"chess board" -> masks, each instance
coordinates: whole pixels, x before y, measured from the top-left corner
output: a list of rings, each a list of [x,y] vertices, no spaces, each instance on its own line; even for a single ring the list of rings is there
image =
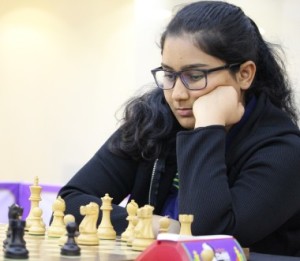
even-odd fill
[[[126,242],[121,242],[119,238],[116,240],[99,240],[99,246],[84,246],[80,245],[81,251],[81,255],[76,257],[70,257],[62,256],[60,253],[61,246],[59,246],[57,238],[49,238],[46,236],[34,236],[25,234],[24,238],[26,242],[26,247],[29,252],[29,260],[36,261],[34,260],[53,261],[67,261],[95,260],[108,261],[135,260],[141,252],[134,251],[126,245]],[[4,224],[0,224],[0,236],[1,244],[6,237],[6,233],[7,225]],[[6,261],[10,259],[4,258],[4,252],[0,257],[0,261]]]

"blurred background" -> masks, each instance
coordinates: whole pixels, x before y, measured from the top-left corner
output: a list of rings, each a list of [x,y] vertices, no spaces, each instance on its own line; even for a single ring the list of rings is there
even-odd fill
[[[192,2],[181,0],[65,0],[0,0],[0,172],[1,182],[10,181],[25,182],[32,181],[37,175],[41,183],[63,185],[80,168],[85,164],[118,126],[118,119],[122,114],[122,104],[133,95],[152,84],[150,70],[160,65],[160,51],[158,45],[160,35],[172,14],[182,4]],[[287,65],[296,94],[296,102],[300,104],[299,84],[300,50],[300,19],[298,13],[300,5],[299,0],[233,0],[228,2],[238,5],[257,23],[265,38],[270,41],[281,44],[285,48]]]

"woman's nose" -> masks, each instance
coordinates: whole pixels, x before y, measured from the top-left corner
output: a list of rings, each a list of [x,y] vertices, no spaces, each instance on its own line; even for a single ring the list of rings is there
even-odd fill
[[[180,77],[177,77],[175,81],[172,94],[172,98],[175,100],[186,99],[189,97],[189,91],[185,86],[182,81]]]

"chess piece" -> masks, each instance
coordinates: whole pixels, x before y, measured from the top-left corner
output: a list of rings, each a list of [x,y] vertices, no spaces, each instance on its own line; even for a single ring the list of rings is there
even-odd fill
[[[37,207],[39,207],[39,203],[41,200],[41,194],[42,188],[43,187],[39,186],[39,181],[38,177],[35,177],[33,185],[30,186],[30,191],[31,193],[29,198],[30,202],[30,210],[28,215],[26,219],[26,225],[25,230],[28,231],[32,223],[33,218],[34,220],[33,213],[33,209]]]
[[[170,221],[169,217],[165,216],[161,218],[160,217],[159,224],[159,233],[167,233],[169,229],[170,225]]]
[[[179,234],[182,235],[192,235],[191,230],[191,224],[193,221],[193,217],[194,219],[193,215],[181,214],[179,216],[179,220],[181,225]]]
[[[15,204],[13,204],[9,207],[8,216],[9,219],[21,219],[21,218],[23,214],[23,207],[22,209],[19,205],[14,203]]]
[[[73,215],[69,214],[68,214],[64,216],[64,223],[65,227],[66,228],[68,223],[75,222],[75,217]],[[67,241],[67,230],[65,229],[65,230],[64,234],[60,237],[59,241],[59,245],[64,245]],[[76,241],[78,235],[76,235],[75,240]],[[77,230],[76,234],[78,232]]]
[[[77,239],[78,244],[83,245],[99,245],[99,241],[97,233],[97,222],[99,214],[99,206],[96,202],[92,202],[87,205],[83,206],[80,207],[80,214],[85,216],[81,222],[79,226],[79,235]]]
[[[6,258],[19,259],[27,259],[28,257],[28,251],[26,248],[26,246],[24,238],[25,225],[25,221],[18,219],[12,219],[10,220],[11,234],[11,238],[5,249],[4,254]]]
[[[139,219],[137,215],[135,216],[133,216],[131,220],[132,226],[131,230],[130,228],[130,233],[128,233],[126,242],[128,247],[129,246],[131,247],[132,245],[132,241],[133,243],[135,233],[136,227],[139,221]]]
[[[246,260],[249,260],[250,256],[249,248],[242,248],[242,253],[235,245],[234,247],[234,251],[236,255],[238,261],[239,260],[244,260],[246,257]]]
[[[67,231],[67,241],[63,246],[61,249],[61,255],[70,256],[79,256],[80,254],[80,248],[77,244],[75,240],[75,238],[77,231],[77,226],[75,222],[69,222],[66,227]]]
[[[28,234],[33,235],[41,236],[45,235],[46,230],[45,227],[45,226],[42,220],[42,214],[43,212],[41,208],[37,207],[36,207],[32,209],[32,213],[31,224],[28,231]]]
[[[112,208],[112,199],[108,194],[104,194],[106,195],[100,199],[102,199],[102,205],[100,208],[102,211],[102,219],[100,224],[98,227],[98,235],[99,239],[109,239],[113,240],[116,239],[116,232],[113,227],[111,223],[110,212],[111,214]]]
[[[54,202],[52,206],[53,215],[53,219],[51,224],[48,229],[47,234],[50,237],[57,237],[59,238],[65,234],[66,230],[66,226],[64,222],[64,212],[66,208],[65,201],[59,196]]]
[[[126,208],[128,215],[126,219],[127,221],[128,219],[128,225],[126,229],[121,235],[121,241],[126,241],[131,237],[133,236],[135,224],[134,226],[134,219],[135,219],[138,208],[138,204],[133,200],[131,200],[130,203],[127,204]]]
[[[3,242],[3,248],[5,249],[8,243],[9,245],[11,238],[11,221],[14,220],[20,220],[23,214],[23,208],[16,204],[12,204],[9,208],[8,214],[8,218],[9,222],[6,234],[6,238],[5,239]],[[25,244],[25,241],[24,242]]]
[[[134,225],[135,223],[132,236],[128,238],[127,243],[127,245],[132,247],[132,244],[135,238],[139,232],[141,229],[142,231],[143,225],[143,221],[144,223],[142,216],[142,208],[140,208],[137,210],[137,214],[135,219],[133,219]]]
[[[137,213],[139,218],[139,222],[135,228],[134,238],[132,242],[132,249],[138,251],[142,251],[145,249],[155,240],[154,233],[152,225],[153,213],[154,207],[153,207],[149,205],[145,205],[145,206],[139,209],[138,209]]]
[[[248,260],[250,259],[250,249],[248,248],[242,248],[244,256],[245,256],[247,261]]]

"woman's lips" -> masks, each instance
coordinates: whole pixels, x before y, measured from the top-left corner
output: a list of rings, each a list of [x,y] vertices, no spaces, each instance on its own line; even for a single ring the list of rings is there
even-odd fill
[[[189,117],[193,116],[193,112],[192,109],[188,108],[177,108],[176,111],[179,116],[184,117]]]

